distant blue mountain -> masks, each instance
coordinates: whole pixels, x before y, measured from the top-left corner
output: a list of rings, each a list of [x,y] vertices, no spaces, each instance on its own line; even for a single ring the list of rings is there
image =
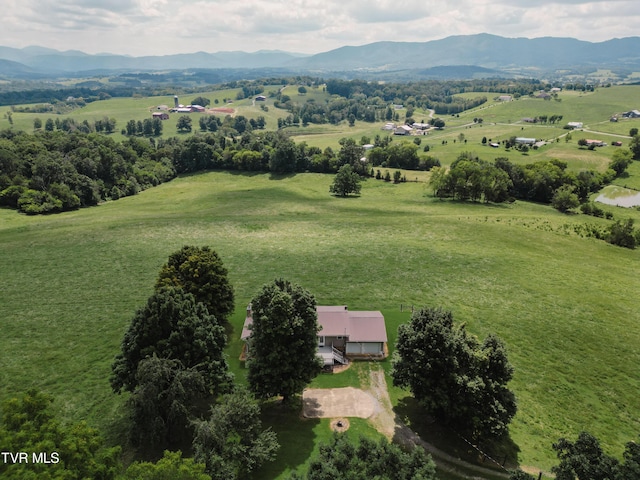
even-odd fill
[[[302,73],[349,72],[360,71],[375,72],[411,70],[423,71],[427,76],[440,75],[435,67],[457,67],[457,74],[453,69],[440,70],[446,75],[467,75],[466,71],[476,76],[494,73],[521,71],[548,71],[580,67],[623,68],[640,71],[640,37],[631,37],[595,43],[569,38],[546,37],[533,39],[519,38],[508,38],[487,34],[453,36],[429,42],[378,42],[360,46],[346,46],[314,55],[304,55],[279,51],[196,53],[159,56],[136,57],[106,54],[92,55],[73,50],[62,52],[42,47],[29,47],[21,49],[0,46],[0,59],[16,63],[10,64],[3,62],[0,66],[0,76],[12,78],[27,75],[59,75],[94,71],[161,71],[185,69],[283,69]],[[477,67],[472,73],[469,67]],[[490,70],[484,73],[481,68]]]

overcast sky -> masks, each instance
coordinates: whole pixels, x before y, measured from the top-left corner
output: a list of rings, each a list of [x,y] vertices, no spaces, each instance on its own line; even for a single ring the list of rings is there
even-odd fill
[[[634,0],[364,0],[113,0],[2,0],[2,19],[0,25],[0,46],[19,47],[38,45],[62,50],[75,49],[91,53],[109,52],[136,56],[241,50],[251,52],[267,49],[306,53],[316,53],[347,45],[361,45],[378,41],[429,41],[453,35],[488,33],[509,37],[570,37],[596,42],[618,37],[637,36],[640,23],[640,2]]]

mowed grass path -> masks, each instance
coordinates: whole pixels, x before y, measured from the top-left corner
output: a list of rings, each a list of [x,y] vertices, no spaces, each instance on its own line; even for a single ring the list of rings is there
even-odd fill
[[[360,198],[338,199],[327,194],[332,176],[308,174],[277,178],[268,175],[213,172],[181,178],[134,196],[92,208],[53,216],[28,217],[0,209],[0,271],[3,277],[0,298],[0,397],[5,398],[34,386],[52,393],[65,420],[85,419],[104,430],[111,442],[120,439],[124,398],[112,395],[108,381],[111,363],[136,308],[142,306],[151,292],[157,273],[169,254],[186,244],[209,245],[221,254],[236,290],[238,308],[229,350],[233,371],[244,374],[237,360],[239,329],[245,304],[266,282],[281,276],[301,284],[315,294],[320,304],[347,304],[352,309],[380,309],[388,312],[390,338],[407,315],[395,315],[401,304],[439,306],[453,311],[456,320],[481,337],[493,331],[506,342],[516,373],[512,386],[519,398],[519,411],[510,432],[521,449],[521,463],[547,468],[554,463],[551,443],[561,436],[574,437],[584,428],[601,438],[607,451],[620,455],[625,442],[636,439],[640,429],[640,350],[640,314],[637,307],[639,253],[570,234],[572,223],[601,221],[590,217],[561,215],[549,207],[524,203],[494,206],[437,201],[426,194],[425,183],[391,184],[368,180]],[[391,387],[391,397],[396,403],[405,393]]]

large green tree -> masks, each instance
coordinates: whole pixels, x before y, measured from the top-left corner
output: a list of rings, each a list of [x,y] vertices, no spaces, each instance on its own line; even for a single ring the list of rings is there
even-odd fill
[[[330,188],[330,193],[343,197],[345,197],[350,194],[359,194],[361,190],[361,177],[355,172],[354,172],[350,164],[344,164],[338,171]]]
[[[199,105],[205,107],[211,104],[211,102],[209,98],[199,96],[195,98],[191,101],[192,106],[193,105]]]
[[[613,153],[611,163],[610,161],[609,168],[615,172],[617,176],[621,175],[633,161],[633,154],[631,150],[627,149],[616,149]]]
[[[176,125],[179,132],[191,132],[192,128],[192,120],[189,116],[185,115],[184,115],[180,117],[179,118]]]
[[[321,360],[317,357],[318,335],[320,328],[318,324],[315,298],[304,288],[283,279],[278,279],[264,286],[261,291],[251,302],[253,321],[251,335],[249,339],[248,380],[250,389],[258,398],[266,398],[281,395],[285,404],[293,395],[300,394],[305,387],[321,370]]]
[[[319,448],[320,452],[318,456],[311,460],[308,470],[305,475],[295,473],[290,476],[290,480],[335,480],[368,479],[421,480],[432,480],[436,479],[435,465],[430,456],[420,447],[414,447],[410,452],[405,452],[397,445],[390,443],[384,438],[377,442],[363,436],[356,442],[351,441],[346,434],[335,434],[329,444],[321,444]]]
[[[120,468],[119,461],[120,451],[119,447],[105,449],[101,438],[96,430],[88,426],[84,422],[69,426],[63,425],[55,418],[51,406],[54,398],[35,390],[29,390],[20,398],[14,398],[3,403],[0,424],[0,444],[2,452],[10,452],[16,455],[20,452],[27,453],[27,462],[14,462],[4,458],[0,459],[0,477],[4,480],[57,480],[80,479],[111,480],[115,478]]]
[[[201,413],[200,407],[210,395],[207,389],[207,382],[203,373],[194,368],[184,368],[180,361],[154,356],[140,361],[135,378],[137,383],[131,397],[132,417],[131,439],[137,444],[142,446],[177,445],[190,440],[192,433],[190,421]]]
[[[183,458],[180,451],[175,452],[165,451],[163,457],[155,463],[147,462],[133,462],[127,469],[121,480],[211,480],[211,477],[205,473],[205,464],[197,463],[192,459],[188,458]]]
[[[218,254],[208,246],[199,247],[195,246],[185,246],[170,255],[166,264],[162,267],[156,282],[156,289],[166,286],[180,287],[195,297],[196,301],[201,302],[206,306],[209,314],[214,316],[218,323],[225,322],[234,308],[234,295],[233,288],[228,279],[228,272]]]
[[[600,480],[637,480],[640,476],[640,444],[633,442],[628,442],[625,446],[622,463],[616,458],[605,453],[600,445],[598,439],[589,433],[582,431],[574,442],[563,437],[552,445],[560,462],[552,468],[557,480],[575,480],[579,479]]]
[[[578,196],[575,192],[575,187],[571,185],[565,184],[560,187],[555,191],[550,204],[559,211],[565,213],[570,210],[579,206],[580,202]]]
[[[276,434],[270,429],[262,429],[259,404],[247,390],[240,389],[235,392],[224,396],[211,410],[209,420],[197,421],[193,443],[195,460],[206,465],[206,470],[214,479],[225,480],[243,479],[265,462],[274,460],[279,446]]]
[[[630,149],[633,155],[633,159],[636,160],[640,160],[640,135],[635,134],[632,138],[629,145],[629,149]]]
[[[226,337],[224,329],[208,311],[204,304],[196,301],[193,295],[175,287],[162,287],[149,298],[146,305],[136,312],[122,342],[121,353],[117,355],[112,367],[111,385],[114,391],[118,393],[123,390],[133,391],[138,384],[137,375],[140,362],[155,355],[159,358],[179,361],[184,369],[194,368],[204,376],[207,390],[214,393],[225,390],[232,380],[223,351],[226,344]]]
[[[338,166],[341,167],[345,165],[351,165],[352,169],[358,173],[363,175],[367,172],[366,163],[361,161],[364,154],[364,150],[362,146],[358,145],[354,139],[350,138],[343,138],[339,140],[341,148],[337,156]]]
[[[553,444],[553,448],[556,452],[560,463],[551,469],[556,475],[556,480],[576,480],[576,478],[594,480],[615,480],[614,473],[619,463],[615,458],[605,454],[602,449],[597,438],[586,432],[581,432],[575,442],[562,438],[557,442]]]
[[[476,439],[488,439],[503,435],[516,412],[515,396],[506,386],[513,374],[513,368],[508,361],[503,343],[496,336],[490,336],[482,343],[466,332],[464,325],[454,326],[452,313],[441,309],[428,308],[415,311],[409,323],[400,325],[394,356],[392,375],[394,385],[410,389],[416,399],[428,413],[435,416],[444,423],[450,424]]]

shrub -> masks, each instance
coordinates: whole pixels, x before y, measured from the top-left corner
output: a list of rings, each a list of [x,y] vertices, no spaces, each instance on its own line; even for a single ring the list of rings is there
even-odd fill
[[[627,248],[634,249],[638,242],[640,236],[640,232],[635,231],[634,226],[634,220],[630,218],[625,220],[619,220],[612,224],[609,230],[609,234],[607,241],[611,244]]]

